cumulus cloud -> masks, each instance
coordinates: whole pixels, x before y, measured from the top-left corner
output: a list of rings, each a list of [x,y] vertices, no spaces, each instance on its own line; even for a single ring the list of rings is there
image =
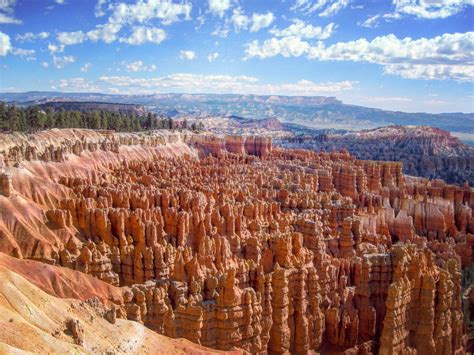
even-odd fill
[[[336,43],[330,46],[325,46],[321,41],[313,46],[297,37],[270,38],[260,43],[257,39],[246,45],[246,59],[251,57],[266,58],[280,55],[286,57],[298,57],[304,55],[311,59],[322,61],[343,61],[366,62],[378,64],[385,66],[393,64],[440,65],[449,66],[450,70],[445,67],[442,71],[442,77],[456,80],[460,79],[461,72],[466,72],[461,66],[472,66],[474,54],[474,32],[446,34],[428,39],[424,38],[417,39],[407,38],[399,39],[393,34],[377,37],[370,41],[364,38],[353,41]],[[387,69],[389,73],[402,75],[410,77],[407,71]],[[429,71],[421,71],[417,69],[418,77],[430,78]],[[415,74],[410,76],[415,78]],[[449,76],[450,72],[454,75]]]
[[[474,66],[470,65],[454,65],[432,64],[428,65],[412,64],[390,64],[384,67],[384,74],[397,75],[405,78],[412,79],[439,80],[454,80],[464,82],[470,82],[474,81]]]
[[[84,66],[83,65],[80,69],[81,72],[88,72],[92,65],[89,61],[88,63],[85,63]]]
[[[86,39],[86,35],[81,31],[76,31],[74,32],[59,32],[57,35],[57,40],[60,44],[65,45],[72,45],[82,43]]]
[[[84,91],[84,88],[93,88],[94,91],[115,92],[140,93],[169,92],[199,92],[222,93],[239,93],[285,95],[309,95],[332,94],[353,89],[356,82],[349,81],[316,83],[308,80],[302,80],[291,83],[270,84],[266,83],[260,83],[258,78],[250,76],[206,75],[199,75],[193,74],[179,73],[162,77],[146,78],[134,78],[127,76],[102,76],[95,82],[88,82],[84,80],[70,79],[63,80],[58,84],[61,88],[69,90]]]
[[[63,79],[59,81],[58,85],[53,86],[53,89],[60,89],[64,91],[88,92],[94,92],[99,91],[99,87],[96,86],[92,83],[81,77],[74,78],[68,79]]]
[[[267,39],[261,44],[257,39],[247,44],[245,51],[246,55],[245,59],[254,57],[261,58],[261,59],[281,55],[285,57],[298,57],[307,54],[310,48],[310,44],[299,37],[293,36],[287,36],[289,37]]]
[[[96,17],[101,17],[105,15],[105,10],[104,8],[108,1],[109,0],[98,0],[96,5],[94,9],[94,13]]]
[[[210,34],[213,35],[218,36],[222,38],[226,38],[228,36],[229,32],[229,27],[225,25],[224,26],[220,26],[216,27],[214,31]]]
[[[358,24],[364,27],[377,27],[380,21],[391,21],[410,16],[421,19],[443,19],[457,14],[469,7],[474,5],[474,0],[437,0],[433,1],[419,0],[393,0],[394,7],[393,12],[382,14],[377,14]]]
[[[331,16],[336,14],[349,5],[350,0],[319,0],[315,1],[309,0],[297,0],[294,4],[291,9],[300,11],[306,14],[311,14],[319,11],[319,17],[326,17]]]
[[[252,16],[252,24],[250,28],[251,33],[252,32],[257,32],[262,29],[270,26],[275,19],[273,13],[269,12],[265,14],[261,14],[255,13]]]
[[[12,48],[12,54],[22,57],[29,61],[33,61],[36,60],[35,53],[36,53],[35,50],[31,49],[32,50],[17,48]]]
[[[194,51],[188,50],[181,50],[180,53],[180,59],[191,60],[197,59],[196,58],[196,53]]]
[[[65,46],[63,45],[48,44],[48,49],[51,54],[63,52]]]
[[[213,52],[215,53],[210,53],[207,58],[209,62],[213,62],[214,61],[219,57],[219,53],[217,52]]]
[[[208,0],[208,4],[209,10],[210,12],[219,16],[219,17],[223,17],[225,13],[230,7],[231,5],[230,0]]]
[[[249,25],[250,20],[248,16],[245,15],[240,7],[233,9],[232,15],[230,19],[236,31],[238,31],[242,29],[247,29]]]
[[[63,67],[67,65],[75,62],[75,57],[71,56],[59,56],[53,55],[53,65],[58,69],[62,69]]]
[[[253,13],[250,17],[246,15],[240,7],[233,9],[232,15],[230,18],[230,22],[233,26],[236,32],[243,30],[250,29],[251,32],[257,32],[262,29],[270,26],[275,20],[275,16],[271,12],[265,13],[267,14]]]
[[[307,24],[303,21],[298,19],[293,20],[293,24],[281,30],[274,28],[269,31],[272,34],[278,37],[297,37],[305,39],[317,39],[324,40],[329,38],[334,32],[337,26],[333,22],[324,27]]]
[[[151,21],[159,19],[164,26],[182,20],[189,20],[192,6],[188,1],[173,2],[172,0],[138,0],[132,3],[119,2],[115,3],[109,0],[98,0],[95,9],[95,15],[98,17],[104,16],[107,12],[109,16],[106,23],[97,25],[95,28],[88,31],[62,32],[58,33],[57,38],[59,45],[71,45],[81,43],[87,40],[95,42],[100,41],[107,43],[111,43],[117,40],[121,42],[133,45],[138,45],[149,42],[156,43],[162,42],[166,37],[166,33],[161,29],[150,25]],[[131,32],[128,37],[118,37],[120,30],[131,27]]]
[[[41,65],[43,68],[48,68],[49,67],[49,63],[47,62],[42,62]]]
[[[434,1],[418,0],[392,0],[395,7],[395,14],[411,15],[419,18],[428,19],[446,18],[459,13],[465,8],[469,6],[473,6],[474,2],[471,0],[438,0]]]
[[[128,62],[123,62],[123,64],[125,68],[128,72],[149,72],[156,71],[157,68],[156,65],[152,64],[148,66],[143,63],[143,62],[139,60],[140,61]]]
[[[90,41],[96,42],[100,40],[106,43],[110,43],[114,42],[117,38],[117,33],[121,30],[122,26],[118,24],[107,24],[103,25],[97,25],[95,29],[87,32],[87,36]]]
[[[16,4],[17,0],[0,0],[0,24],[22,24],[22,21],[15,18],[14,13],[14,8]]]
[[[154,27],[148,27],[138,26],[133,28],[130,36],[126,38],[121,38],[120,41],[131,45],[140,45],[147,42],[158,44],[162,42],[166,37],[166,33],[162,29]]]
[[[123,2],[108,6],[112,9],[112,13],[109,19],[109,23],[122,24],[131,24],[138,23],[142,24],[154,19],[159,19],[164,26],[180,20],[181,19],[189,20],[192,7],[191,3],[185,2],[175,3],[170,0],[139,0],[132,4],[123,3]]]
[[[50,32],[44,32],[36,33],[28,32],[21,35],[19,34],[15,36],[15,39],[19,42],[30,42],[39,39],[43,40],[48,38],[50,34],[48,33]]]
[[[460,64],[472,61],[474,53],[474,32],[446,34],[428,39],[427,38],[413,39],[408,37],[401,39],[397,38],[394,34],[376,37],[371,41],[364,39],[346,42],[340,42],[328,47],[327,48],[320,41],[317,46],[309,48],[308,55],[311,59],[329,60],[363,61],[382,64],[392,63],[437,64],[435,63],[456,64]]]
[[[0,32],[0,56],[5,56],[10,52],[12,48],[10,40],[10,37],[6,34],[2,32]]]

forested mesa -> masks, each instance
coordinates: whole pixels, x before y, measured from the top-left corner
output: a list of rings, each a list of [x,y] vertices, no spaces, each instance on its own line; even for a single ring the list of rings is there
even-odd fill
[[[54,111],[50,106],[43,110],[37,106],[31,106],[24,108],[0,103],[0,131],[7,131],[32,132],[46,129],[59,128],[80,128],[113,130],[121,132],[133,132],[160,129],[165,129],[188,128],[194,130],[202,130],[204,125],[195,123],[188,125],[186,120],[178,123],[171,118],[150,112],[143,115],[138,115],[134,113],[115,112],[108,110],[89,110],[85,111],[60,109]]]

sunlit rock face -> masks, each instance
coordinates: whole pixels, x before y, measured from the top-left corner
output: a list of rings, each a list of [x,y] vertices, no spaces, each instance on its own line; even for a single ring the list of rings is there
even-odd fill
[[[0,250],[18,258],[34,259],[77,271],[107,284],[121,295],[113,298],[115,316],[139,322],[158,333],[175,338],[185,338],[213,349],[228,350],[239,348],[250,352],[301,353],[313,350],[323,353],[440,354],[462,353],[467,348],[466,328],[462,317],[472,309],[470,293],[465,293],[465,305],[461,305],[462,285],[471,283],[474,245],[473,224],[474,191],[468,186],[461,187],[404,175],[401,163],[357,160],[346,151],[327,153],[274,147],[268,138],[175,133],[122,134],[67,130],[54,133],[40,133],[34,140],[18,137],[3,145],[4,173],[8,194],[0,194],[2,214]]]
[[[283,146],[294,148],[298,147],[307,149],[331,151],[335,150],[346,149],[353,155],[360,159],[395,161],[403,162],[403,170],[405,174],[433,179],[442,179],[447,182],[462,185],[467,181],[470,185],[474,186],[474,148],[463,143],[456,137],[452,136],[449,132],[429,126],[389,126],[366,131],[362,131],[340,135],[339,134],[286,138],[282,140]]]

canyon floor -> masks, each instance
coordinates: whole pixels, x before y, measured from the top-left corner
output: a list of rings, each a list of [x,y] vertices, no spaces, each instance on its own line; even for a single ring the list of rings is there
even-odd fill
[[[474,350],[474,218],[474,189],[467,184],[457,185],[403,174],[403,163],[357,159],[344,149],[329,153],[274,146],[270,137],[159,131],[144,133],[121,133],[75,129],[54,130],[30,134],[0,134],[0,353],[26,352],[207,353],[222,351],[259,353],[388,354],[462,354]]]

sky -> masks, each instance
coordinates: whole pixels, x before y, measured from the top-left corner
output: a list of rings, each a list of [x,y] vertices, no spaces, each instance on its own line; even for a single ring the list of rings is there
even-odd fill
[[[346,103],[409,112],[474,112],[474,0],[199,0],[0,0],[0,92],[40,91],[95,92],[126,94],[147,94],[172,92],[195,93],[233,93],[275,95],[335,96]]]

